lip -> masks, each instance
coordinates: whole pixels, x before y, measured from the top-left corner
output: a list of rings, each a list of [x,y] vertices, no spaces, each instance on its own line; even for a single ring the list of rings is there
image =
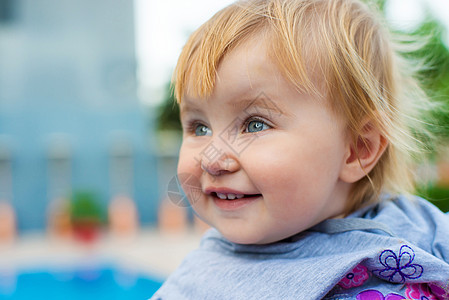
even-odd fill
[[[252,193],[247,193],[240,191],[223,187],[210,187],[205,189],[204,193],[210,195],[214,193],[233,194],[243,194],[243,195],[247,194],[251,194]]]
[[[235,211],[244,207],[256,201],[262,197],[262,194],[251,193],[247,193],[240,191],[232,189],[224,188],[209,188],[204,191],[212,200],[216,207],[223,211]],[[244,195],[244,198],[236,198],[231,200],[229,199],[220,199],[217,195],[217,193],[227,194]]]

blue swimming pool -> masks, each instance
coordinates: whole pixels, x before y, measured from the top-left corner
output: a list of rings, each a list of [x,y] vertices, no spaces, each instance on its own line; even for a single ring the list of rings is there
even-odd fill
[[[162,279],[153,278],[127,270],[111,267],[105,268],[87,268],[75,270],[62,270],[42,271],[37,270],[25,271],[15,274],[8,272],[0,272],[0,300],[8,299],[21,300],[40,299],[51,300],[55,299],[74,300],[106,299],[110,300],[129,299],[149,299],[162,284]]]

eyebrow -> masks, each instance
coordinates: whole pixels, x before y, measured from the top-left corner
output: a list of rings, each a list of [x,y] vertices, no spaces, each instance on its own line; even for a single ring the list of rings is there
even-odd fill
[[[247,112],[250,108],[260,112],[264,111],[266,115],[267,114],[271,116],[288,114],[289,113],[280,109],[279,106],[264,93],[261,93],[255,97],[244,98],[241,100],[227,104],[228,105],[232,106],[233,110],[238,112],[242,111]],[[197,101],[191,101],[185,100],[180,106],[180,117],[182,118],[183,115],[191,113],[194,114],[202,113],[204,111],[198,105]],[[247,114],[251,114],[248,111]]]
[[[259,95],[253,98],[247,98],[232,104],[233,108],[239,111],[245,111],[250,109],[254,109],[258,111],[264,111],[270,115],[283,115],[284,113],[279,106],[264,93],[260,93]]]
[[[198,113],[202,112],[202,110],[194,105],[191,104],[187,105],[182,105],[181,103],[180,108],[180,118],[182,118],[182,116],[188,113]]]

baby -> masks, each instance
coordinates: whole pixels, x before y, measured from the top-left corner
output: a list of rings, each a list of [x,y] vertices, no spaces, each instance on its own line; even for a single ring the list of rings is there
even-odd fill
[[[413,133],[422,131],[417,103],[426,106],[426,98],[405,69],[378,17],[367,6],[356,0],[250,0],[235,3],[223,9],[191,35],[182,52],[174,75],[175,91],[180,106],[183,137],[177,172],[196,179],[200,193],[185,191],[197,215],[213,228],[203,238],[199,249],[192,252],[151,299],[449,299],[449,217],[424,200],[410,195],[413,190],[412,158],[422,153],[422,144]]]

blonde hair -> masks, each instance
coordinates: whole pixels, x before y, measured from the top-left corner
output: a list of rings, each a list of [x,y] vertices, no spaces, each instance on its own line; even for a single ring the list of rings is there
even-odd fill
[[[191,35],[180,56],[173,78],[176,99],[181,102],[184,95],[188,94],[205,98],[213,92],[217,69],[223,57],[234,48],[257,33],[269,40],[269,55],[278,66],[284,76],[300,90],[321,95],[314,78],[321,75],[327,98],[333,110],[345,118],[354,144],[358,143],[367,121],[378,129],[388,142],[387,149],[371,172],[354,184],[346,210],[347,214],[366,204],[378,201],[379,195],[383,190],[393,194],[413,192],[412,157],[421,153],[422,144],[415,137],[415,132],[422,132],[416,103],[426,103],[426,97],[413,78],[403,70],[403,63],[380,19],[368,6],[356,0],[251,0],[237,2],[221,10]]]

